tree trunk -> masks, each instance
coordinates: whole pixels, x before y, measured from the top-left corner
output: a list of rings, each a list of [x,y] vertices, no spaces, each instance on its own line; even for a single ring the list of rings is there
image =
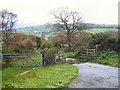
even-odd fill
[[[68,30],[67,34],[67,38],[68,44],[68,50],[71,50],[71,35]]]

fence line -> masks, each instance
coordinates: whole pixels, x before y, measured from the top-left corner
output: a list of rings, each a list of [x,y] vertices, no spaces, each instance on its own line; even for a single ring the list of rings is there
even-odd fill
[[[85,49],[85,54],[88,56],[94,56],[95,58],[96,49]]]

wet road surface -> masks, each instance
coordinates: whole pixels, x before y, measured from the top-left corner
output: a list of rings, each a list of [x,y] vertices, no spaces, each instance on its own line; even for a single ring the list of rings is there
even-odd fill
[[[118,68],[107,66],[98,64],[90,63],[86,63],[82,64],[72,64],[75,66],[79,69],[78,77],[72,81],[70,85],[67,87],[72,88],[118,88]]]

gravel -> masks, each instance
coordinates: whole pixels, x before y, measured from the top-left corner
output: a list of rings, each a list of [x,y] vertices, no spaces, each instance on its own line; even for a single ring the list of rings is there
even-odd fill
[[[78,77],[72,81],[72,83],[67,87],[72,88],[118,88],[118,68],[114,67],[107,66],[98,64],[90,63],[85,63],[83,64],[72,64],[75,66],[79,69]]]

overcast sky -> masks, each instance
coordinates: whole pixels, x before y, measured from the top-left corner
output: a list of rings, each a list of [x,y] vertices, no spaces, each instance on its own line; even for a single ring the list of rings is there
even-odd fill
[[[85,22],[93,23],[104,24],[117,24],[118,22],[118,1],[120,0],[0,0],[0,10],[5,9],[7,9],[17,14],[18,14],[18,18],[19,22],[24,23],[29,23],[44,24],[48,22],[53,22],[53,19],[51,14],[50,16],[50,12],[59,7],[67,7],[73,10],[80,12],[80,13],[83,18]]]

